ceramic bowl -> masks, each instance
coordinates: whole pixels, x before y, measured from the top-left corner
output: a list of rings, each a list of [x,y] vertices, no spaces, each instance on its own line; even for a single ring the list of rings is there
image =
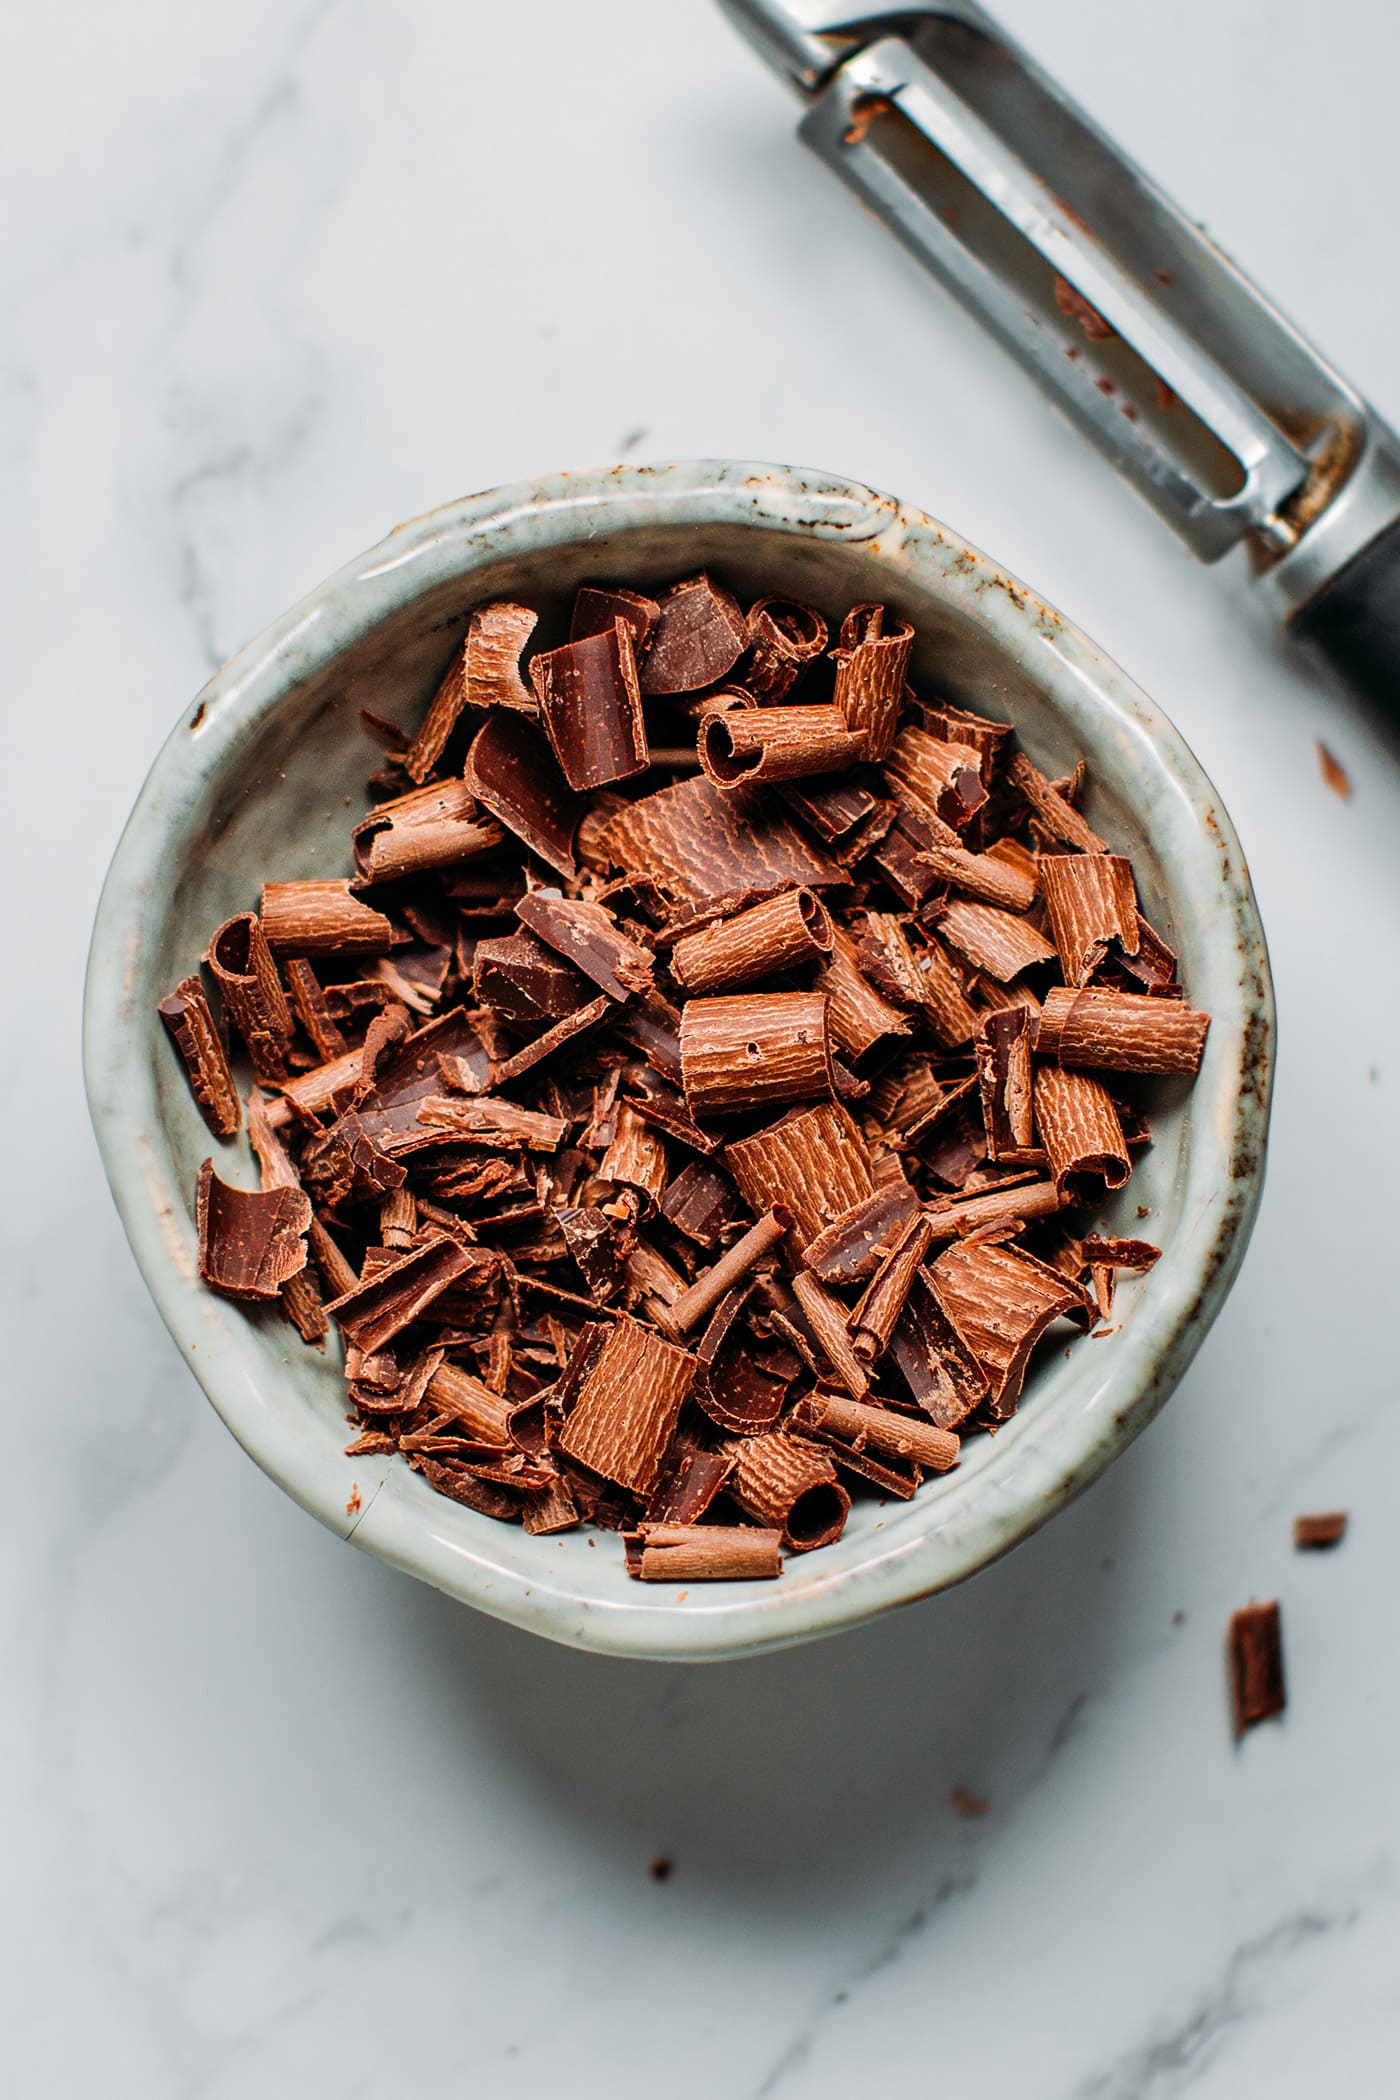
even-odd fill
[[[98,911],[86,986],[86,1071],[92,1112],[111,1185],[140,1268],[166,1322],[213,1405],[250,1455],[315,1517],[356,1545],[477,1608],[560,1641],[608,1653],[677,1660],[750,1654],[829,1633],[960,1581],[1025,1538],[1095,1479],[1160,1409],[1205,1335],[1239,1265],[1261,1192],[1274,1021],[1265,944],[1238,841],[1211,785],[1171,723],[1083,634],[945,526],[883,495],[824,474],[732,461],[565,473],[471,497],[411,521],[319,588],[213,677],[160,751],[119,844]],[[838,1546],[788,1561],[778,1583],[672,1589],[629,1582],[618,1542],[577,1533],[534,1539],[438,1497],[399,1459],[351,1458],[338,1363],[303,1347],[283,1322],[214,1297],[197,1279],[193,1195],[198,1163],[214,1149],[220,1174],[255,1185],[245,1142],[212,1144],[156,1016],[156,1000],[195,965],[213,926],[256,901],[261,881],[348,871],[347,828],[379,751],[358,715],[363,706],[415,726],[476,605],[501,596],[560,607],[581,581],[661,582],[710,566],[749,598],[775,592],[816,602],[830,618],[857,601],[886,601],[916,625],[915,687],[1012,720],[1033,758],[1053,777],[1087,757],[1089,821],[1134,863],[1145,913],[1177,948],[1192,1002],[1214,1016],[1197,1084],[1154,1083],[1152,1147],[1106,1215],[1108,1229],[1148,1233],[1166,1252],[1148,1276],[1122,1283],[1113,1339],[1041,1352],[1014,1420],[993,1438],[970,1438],[960,1467],[897,1506],[860,1498]]]

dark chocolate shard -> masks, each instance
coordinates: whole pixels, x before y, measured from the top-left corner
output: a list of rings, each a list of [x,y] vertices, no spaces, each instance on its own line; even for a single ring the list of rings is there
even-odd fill
[[[492,713],[472,743],[466,762],[465,778],[474,796],[531,850],[568,879],[577,873],[572,845],[583,805],[566,784],[544,736],[532,722],[516,713],[500,710]]]
[[[554,950],[528,931],[520,930],[511,935],[477,942],[474,958],[474,986],[477,999],[509,1022],[527,1026],[564,1019],[590,998],[587,980]]]
[[[157,1010],[184,1063],[191,1090],[204,1121],[215,1137],[230,1138],[239,1128],[241,1114],[240,1102],[221,1040],[199,977],[190,975],[159,1003]]]
[[[568,899],[549,889],[529,892],[515,908],[521,922],[557,953],[562,955],[611,998],[620,1002],[654,989],[653,964],[647,952],[625,937],[602,906],[577,899]]]
[[[650,696],[699,691],[727,676],[747,646],[747,626],[736,602],[729,592],[701,573],[674,586],[659,600],[657,621],[641,667],[641,690]]]

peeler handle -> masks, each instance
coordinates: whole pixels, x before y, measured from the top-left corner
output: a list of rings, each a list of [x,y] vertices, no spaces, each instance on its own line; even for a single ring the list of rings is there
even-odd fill
[[[1400,519],[1386,527],[1293,614],[1288,630],[1313,658],[1327,666],[1377,711],[1393,732],[1400,733]]]

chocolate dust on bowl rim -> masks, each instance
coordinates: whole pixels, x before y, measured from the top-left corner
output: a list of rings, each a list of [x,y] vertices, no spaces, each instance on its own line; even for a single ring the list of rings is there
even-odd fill
[[[415,736],[367,715],[387,748],[343,878],[267,882],[257,904],[213,930],[204,960],[159,1006],[205,1122],[222,1139],[246,1124],[262,1188],[232,1188],[205,1162],[197,1193],[200,1274],[215,1291],[279,1308],[309,1346],[340,1330],[353,1453],[397,1454],[442,1496],[539,1535],[588,1524],[620,1532],[632,1575],[673,1584],[777,1577],[784,1558],[839,1539],[855,1494],[906,1499],[958,1462],[962,1438],[1008,1421],[1043,1337],[1108,1328],[1118,1273],[1150,1268],[1156,1247],[1094,1230],[1093,1216],[1148,1142],[1139,1078],[1197,1072],[1210,1020],[1188,1006],[1172,951],[1140,912],[1133,872],[1080,813],[1085,770],[1050,781],[1005,724],[910,689],[911,627],[879,604],[851,607],[834,638],[815,609],[775,598],[744,607],[719,578],[699,574],[653,597],[621,586],[578,591],[568,640],[533,650],[539,615],[515,603],[480,607]],[[248,1060],[246,1106],[228,1059],[231,1042]]]

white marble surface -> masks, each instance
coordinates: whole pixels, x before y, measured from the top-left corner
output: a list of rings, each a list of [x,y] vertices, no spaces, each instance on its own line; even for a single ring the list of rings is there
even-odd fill
[[[1394,1596],[1398,1576],[1392,1171],[1397,1148],[1397,770],[1364,723],[1271,639],[1237,569],[1201,573],[791,140],[792,111],[705,0],[246,1],[235,9],[69,1],[8,25],[0,363],[8,868],[26,911],[7,927],[1,1062],[21,1192],[4,1207],[10,1484],[1,1531],[4,2091],[69,2099],[664,2092],[822,2100],[854,2091],[1123,2100],[1392,2091],[1400,2037]],[[1175,716],[1215,777],[1247,843],[1275,953],[1283,1040],[1270,1188],[1247,1270],[1195,1369],[1160,1422],[1072,1513],[966,1590],[825,1646],[703,1673],[598,1662],[480,1621],[324,1535],[253,1470],[208,1411],[147,1305],[104,1190],[81,1104],[76,1019],[87,926],[106,857],[155,743],[216,661],[394,520],[470,487],[629,453],[754,455],[840,468],[942,513],[1084,623]],[[1007,1],[1004,14],[1396,417],[1397,14],[1365,0],[1336,0],[1324,40],[1304,0],[1185,0],[1154,20],[1109,0]],[[1230,1608],[1281,1596],[1292,1701],[1284,1724],[1229,1743],[1220,1642]],[[1295,1509],[1350,1508],[1343,1550],[1305,1562],[1288,1544]],[[1318,733],[1356,776],[1348,807],[1317,779]],[[988,1797],[984,1819],[953,1814],[953,1784]]]

